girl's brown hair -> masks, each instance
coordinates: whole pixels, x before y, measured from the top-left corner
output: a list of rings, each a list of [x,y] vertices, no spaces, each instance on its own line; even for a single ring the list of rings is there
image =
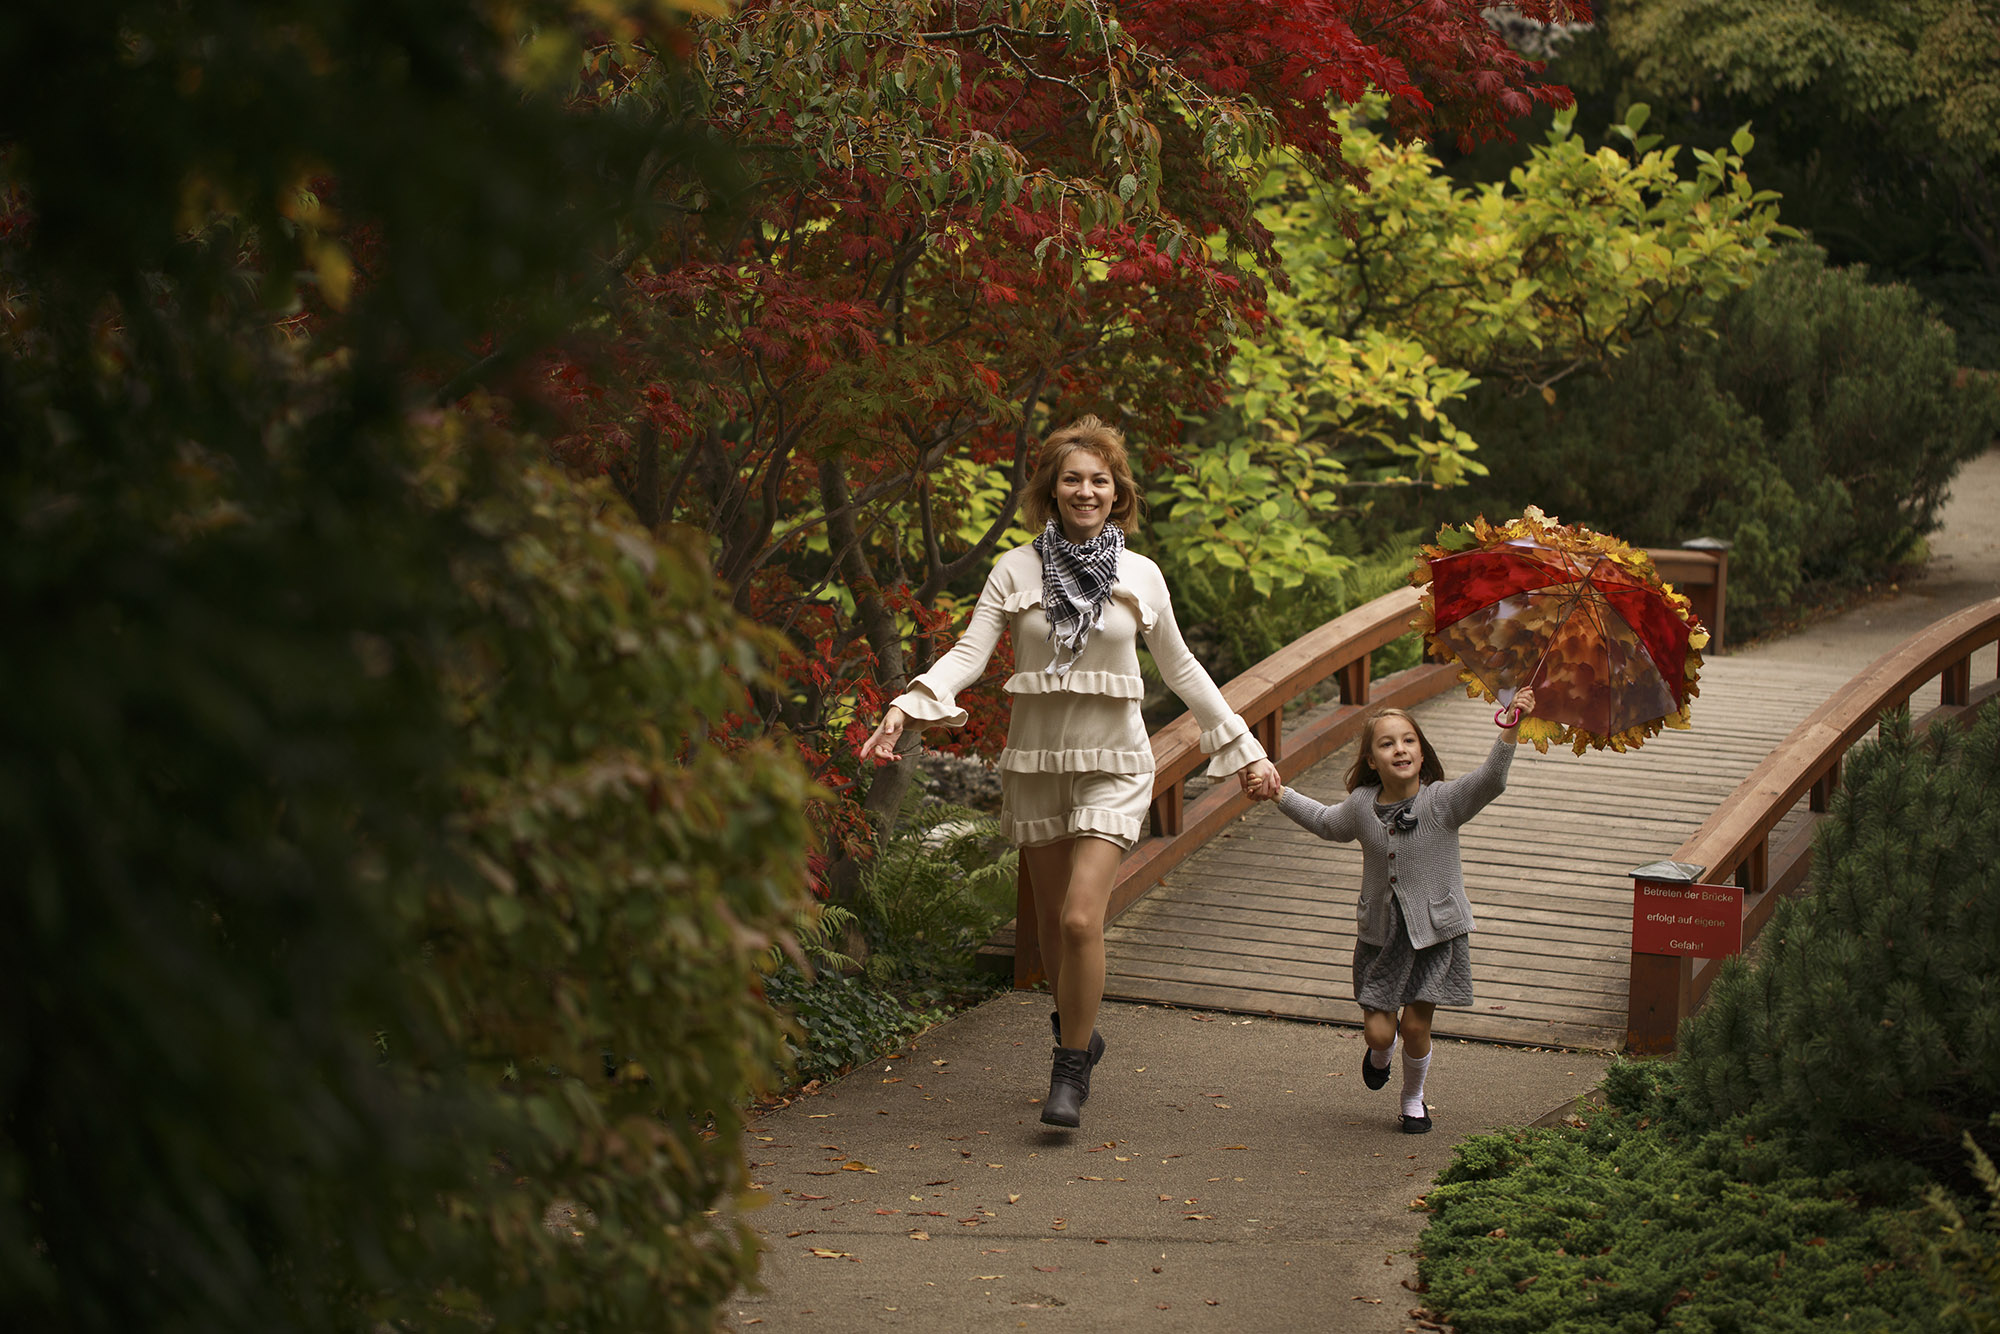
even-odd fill
[[[1363,725],[1358,754],[1346,777],[1347,789],[1351,792],[1362,786],[1381,786],[1381,776],[1370,761],[1376,730],[1384,720],[1395,718],[1407,721],[1415,733],[1419,743],[1421,758],[1418,775],[1420,782],[1441,781],[1445,776],[1441,761],[1419,724],[1407,711],[1399,708],[1382,708],[1370,715]]]
[[[1039,534],[1054,513],[1054,483],[1069,454],[1081,449],[1097,455],[1114,478],[1115,496],[1109,519],[1129,534],[1139,517],[1140,495],[1130,465],[1122,432],[1092,415],[1086,415],[1050,434],[1042,444],[1037,467],[1028,483],[1022,501],[1022,511],[1028,527]]]

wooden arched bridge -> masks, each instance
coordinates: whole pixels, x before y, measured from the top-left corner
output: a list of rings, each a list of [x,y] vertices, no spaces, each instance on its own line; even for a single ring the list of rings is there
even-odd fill
[[[1527,1045],[1658,1051],[1670,1048],[1679,1019],[1698,1006],[1720,961],[1633,951],[1634,869],[1663,859],[1703,867],[1703,882],[1741,886],[1746,948],[1782,896],[1804,887],[1814,826],[1839,778],[1843,755],[1888,710],[1908,704],[1921,723],[1962,712],[2000,691],[2000,654],[1980,653],[2000,641],[2000,597],[1948,616],[1862,670],[1708,650],[1691,732],[1666,732],[1633,752],[1518,754],[1505,794],[1462,832],[1466,885],[1481,927],[1474,938],[1476,1009],[1437,1011],[1438,1034]],[[1349,978],[1360,855],[1355,845],[1324,843],[1225,782],[1194,789],[1189,777],[1204,765],[1192,718],[1183,716],[1152,736],[1158,770],[1149,833],[1122,863],[1107,933],[1109,997],[1311,1020],[1357,1022]],[[1452,774],[1474,767],[1491,744],[1491,708],[1465,698],[1454,666],[1422,665],[1370,682],[1370,655],[1407,632],[1419,595],[1409,588],[1380,598],[1313,631],[1225,685],[1224,695],[1255,729],[1289,784],[1325,802],[1339,798],[1362,718],[1370,707],[1396,704],[1414,710]],[[1707,625],[1721,626],[1727,585],[1726,552],[1652,551],[1663,576],[1690,595]],[[991,949],[1012,953],[1017,985],[1041,975],[1025,878],[1018,939],[1003,931]]]

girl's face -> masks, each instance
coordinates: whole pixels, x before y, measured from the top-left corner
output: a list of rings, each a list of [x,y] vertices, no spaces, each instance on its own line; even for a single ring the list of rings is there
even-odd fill
[[[1422,748],[1414,723],[1402,717],[1389,717],[1381,720],[1374,728],[1370,746],[1370,762],[1387,786],[1416,782],[1422,763]]]
[[[1080,544],[1095,538],[1104,528],[1116,499],[1116,484],[1112,473],[1099,456],[1088,450],[1075,448],[1063,461],[1055,478],[1054,497],[1057,513],[1066,537],[1072,542]]]

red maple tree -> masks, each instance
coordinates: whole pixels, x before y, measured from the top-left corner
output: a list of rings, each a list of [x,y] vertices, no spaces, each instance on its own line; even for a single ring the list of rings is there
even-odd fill
[[[1397,131],[1472,141],[1497,134],[1536,102],[1568,102],[1486,25],[1474,0],[887,0],[839,5],[760,0],[731,18],[692,25],[684,64],[658,64],[630,47],[593,51],[585,96],[610,111],[696,120],[749,167],[731,189],[669,170],[640,181],[654,224],[626,239],[602,317],[541,368],[566,424],[555,448],[572,467],[610,473],[646,522],[692,524],[709,533],[716,571],[742,606],[786,637],[786,688],[747,703],[738,727],[788,729],[827,782],[846,787],[845,755],[892,694],[933,655],[1010,528],[1035,441],[1052,424],[1089,410],[1120,421],[1158,464],[1171,454],[1182,417],[1215,402],[1234,333],[1264,320],[1264,295],[1284,272],[1248,201],[1270,153],[1299,154],[1339,188],[1365,188],[1342,158],[1330,109],[1384,89]],[[973,724],[946,744],[991,750],[1004,725],[997,691],[972,690]],[[874,782],[866,807],[893,813],[906,778]],[[1539,0],[1521,7],[1540,19],[1587,17],[1582,5]]]

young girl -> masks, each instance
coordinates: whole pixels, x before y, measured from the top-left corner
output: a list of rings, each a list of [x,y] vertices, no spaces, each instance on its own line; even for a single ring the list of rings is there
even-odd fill
[[[1245,721],[1232,710],[1180,637],[1164,578],[1155,562],[1124,547],[1124,530],[1138,518],[1139,494],[1121,432],[1088,415],[1049,436],[1023,499],[1024,516],[1041,535],[999,557],[959,642],[896,698],[860,751],[862,759],[885,763],[900,760],[904,724],[958,726],[967,720],[955,696],[981,675],[1003,632],[1013,635],[1016,672],[1003,687],[1012,699],[1008,738],[1000,760],[1003,797],[1000,824],[1027,864],[1044,964],[1055,998],[1051,1081],[1040,1119],[1048,1125],[1076,1128],[1104,1042],[1094,1029],[1105,986],[1104,922],[1119,860],[1140,836],[1154,787],[1154,758],[1140,709],[1144,688],[1136,649],[1143,638],[1164,680],[1197,717],[1211,778],[1235,774],[1245,791],[1267,800],[1279,789],[1279,775]]]
[[[1535,707],[1533,690],[1519,690],[1490,754],[1478,769],[1456,780],[1446,780],[1436,752],[1408,712],[1388,707],[1372,715],[1363,728],[1358,756],[1347,776],[1348,798],[1328,807],[1284,786],[1277,791],[1281,811],[1320,838],[1361,842],[1363,863],[1353,975],[1354,993],[1365,1014],[1363,1080],[1373,1090],[1386,1084],[1398,1027],[1403,1040],[1401,1120],[1404,1133],[1423,1134],[1433,1127],[1422,1093],[1432,1054],[1431,1023],[1435,1007],[1473,1005],[1469,935],[1475,925],[1463,884],[1458,829],[1504,790],[1521,718]]]

